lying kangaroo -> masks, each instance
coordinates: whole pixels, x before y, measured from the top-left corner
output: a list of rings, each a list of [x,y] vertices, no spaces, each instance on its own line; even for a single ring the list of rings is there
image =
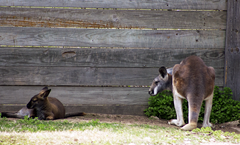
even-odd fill
[[[205,111],[204,116],[203,127],[212,126],[212,125],[209,121],[210,116],[212,107],[212,103],[214,87],[215,76],[215,72],[213,67],[207,67],[201,58],[194,56],[190,56],[185,59],[179,64],[177,64],[173,67],[172,74],[167,73],[167,69],[164,67],[159,68],[160,75],[154,79],[152,84],[149,90],[149,94],[153,96],[156,95],[164,90],[170,90],[173,92],[175,111],[176,109],[177,119],[173,119],[168,122],[170,124],[174,124],[178,126],[184,126],[180,129],[185,130],[191,130],[196,128],[198,120],[200,110],[203,100],[205,100]],[[188,117],[188,124],[185,124],[183,117],[182,106],[182,99],[187,99],[189,112]]]
[[[31,118],[38,117],[39,120],[51,120],[58,119],[75,116],[82,116],[86,114],[82,112],[74,113],[70,113],[65,115],[65,109],[62,103],[57,99],[52,97],[48,97],[49,94],[51,90],[46,87],[44,87],[40,92],[40,93],[32,97],[27,106],[22,108],[22,109],[15,113],[6,112],[2,112],[2,116],[5,117],[20,118],[24,118],[24,116],[33,117]]]

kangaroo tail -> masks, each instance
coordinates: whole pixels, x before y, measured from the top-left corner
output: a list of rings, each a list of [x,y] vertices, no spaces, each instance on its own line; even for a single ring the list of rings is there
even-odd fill
[[[18,113],[6,112],[1,112],[1,117],[15,118],[19,118],[23,119],[24,117],[24,116],[16,114]]]
[[[70,117],[79,116],[83,116],[87,114],[83,112],[77,112],[75,113],[69,113],[65,114],[65,118]]]

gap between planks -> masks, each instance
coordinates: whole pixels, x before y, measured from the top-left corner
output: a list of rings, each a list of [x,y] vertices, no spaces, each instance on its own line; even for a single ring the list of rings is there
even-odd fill
[[[134,11],[132,10],[138,11],[142,10],[151,11],[228,11],[226,10],[220,10],[216,9],[212,10],[205,10],[189,9],[139,9],[135,8],[137,9],[129,8],[95,8],[79,7],[44,7],[38,6],[40,7],[36,6],[0,6],[0,7],[15,8],[35,8],[50,9],[86,9],[101,10],[125,10]]]

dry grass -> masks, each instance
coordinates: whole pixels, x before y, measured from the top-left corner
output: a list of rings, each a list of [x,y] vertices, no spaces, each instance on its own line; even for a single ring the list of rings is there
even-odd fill
[[[14,143],[17,139],[19,142],[17,143],[22,144],[37,144],[35,145],[52,144],[58,145],[67,144],[129,144],[131,143],[140,144],[144,143],[145,144],[151,143],[151,139],[150,137],[146,137],[142,138],[141,136],[132,135],[128,133],[116,133],[109,131],[101,131],[94,129],[95,130],[76,131],[72,131],[52,132],[47,132],[27,133],[15,133],[17,132],[11,133],[1,133],[1,137],[5,137],[8,141],[6,143]],[[10,137],[12,141],[10,142],[9,141]]]
[[[207,134],[202,133],[198,134],[198,133],[187,132],[181,131],[173,128],[167,129],[169,128],[156,128],[153,126],[126,126],[117,130],[112,127],[104,129],[97,127],[92,126],[82,131],[75,130],[57,131],[49,132],[51,131],[31,132],[0,132],[0,140],[1,140],[0,144],[7,144],[5,145],[14,144],[29,144],[33,145],[34,144],[38,145],[49,144],[59,145],[70,144],[85,144],[83,145],[102,144],[106,145],[115,144],[123,144],[132,145],[145,144],[143,145],[152,144],[212,144],[232,144],[231,141],[234,141],[234,137],[227,137],[222,134],[219,136],[213,136],[212,134],[206,133]]]
[[[240,144],[240,134],[225,132],[220,130],[214,131],[209,128],[205,129],[199,129],[191,132],[187,131],[182,131],[177,128],[173,127],[163,126],[158,126],[153,124],[149,125],[145,123],[140,124],[130,123],[111,123],[104,123],[97,120],[83,121],[84,120],[79,121],[78,119],[62,120],[52,121],[48,121],[20,120],[14,120],[10,121],[5,119],[0,120],[0,145],[19,144],[34,145],[32,144],[41,145],[52,144],[56,145],[61,144],[61,145],[74,144],[82,144],[86,145],[99,144],[103,145],[118,144],[135,145],[142,144],[140,145],[161,144],[192,144],[196,145],[201,144],[203,145],[208,144],[222,145],[233,144]]]

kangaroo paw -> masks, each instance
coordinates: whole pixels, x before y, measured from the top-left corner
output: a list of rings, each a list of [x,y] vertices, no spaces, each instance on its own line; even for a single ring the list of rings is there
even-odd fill
[[[55,118],[53,116],[49,116],[45,119],[48,120],[53,120]]]
[[[188,124],[187,124],[181,128],[181,130],[188,131],[188,130],[192,130],[196,128],[197,128],[197,124],[195,123],[190,123]]]
[[[209,123],[203,123],[203,127],[212,127],[213,125],[212,124],[208,122]]]
[[[202,127],[210,127],[214,128],[215,126],[211,123],[207,123],[205,124],[204,122]]]
[[[168,124],[171,124],[169,125],[173,124],[177,126],[181,126],[185,125],[185,124],[184,120],[183,122],[177,120],[177,119],[173,119],[169,121],[168,120]]]

